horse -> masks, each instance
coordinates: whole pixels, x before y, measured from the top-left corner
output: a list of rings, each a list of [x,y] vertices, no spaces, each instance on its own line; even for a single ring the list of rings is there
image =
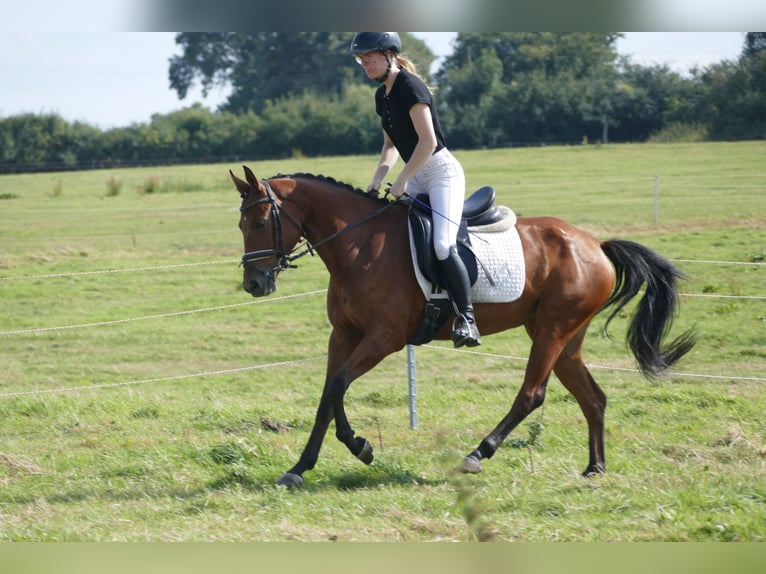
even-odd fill
[[[329,271],[326,310],[331,324],[325,379],[312,430],[297,463],[280,477],[277,484],[290,488],[304,485],[303,473],[314,468],[329,425],[334,419],[337,438],[366,465],[373,463],[373,446],[351,428],[344,405],[344,396],[350,385],[389,355],[404,348],[416,332],[427,302],[417,282],[409,252],[407,205],[375,196],[328,177],[308,174],[279,175],[258,181],[252,170],[243,165],[245,180],[228,171],[241,198],[239,226],[244,239],[243,289],[256,298],[275,292],[277,276],[301,255],[317,253]],[[459,473],[481,473],[483,461],[492,457],[508,434],[544,401],[551,371],[576,399],[588,425],[589,460],[583,476],[605,473],[604,424],[606,396],[584,364],[581,352],[589,323],[599,311],[613,307],[606,324],[645,286],[645,291],[631,318],[626,338],[640,370],[649,379],[658,377],[694,347],[694,333],[688,330],[670,343],[665,342],[678,306],[677,281],[684,276],[668,261],[642,244],[620,239],[601,241],[557,217],[518,217],[516,224],[523,248],[526,274],[522,295],[511,303],[475,303],[476,321],[483,336],[523,326],[532,342],[522,384],[505,418],[456,466]],[[450,340],[449,324],[433,337],[437,340]]]

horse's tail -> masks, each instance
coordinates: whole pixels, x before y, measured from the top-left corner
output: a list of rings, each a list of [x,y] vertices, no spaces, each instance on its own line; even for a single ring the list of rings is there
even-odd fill
[[[646,284],[645,294],[640,301],[628,328],[627,341],[643,374],[649,378],[659,376],[693,348],[696,339],[692,331],[686,332],[667,345],[662,346],[662,340],[669,331],[678,307],[677,279],[684,278],[683,274],[668,261],[650,249],[637,243],[624,240],[612,240],[601,243],[602,250],[614,265],[616,273],[615,289],[601,309],[616,305],[606,321],[605,332],[610,322],[639,291],[642,285]]]

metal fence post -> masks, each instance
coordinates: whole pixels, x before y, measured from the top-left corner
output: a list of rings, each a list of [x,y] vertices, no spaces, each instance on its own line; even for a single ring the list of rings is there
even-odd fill
[[[407,345],[408,380],[409,400],[409,409],[410,429],[418,429],[417,395],[416,382],[415,349],[413,345]]]

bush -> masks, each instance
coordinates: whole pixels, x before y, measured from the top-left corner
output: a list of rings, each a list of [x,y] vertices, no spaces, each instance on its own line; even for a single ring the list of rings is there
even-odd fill
[[[161,191],[161,187],[160,178],[156,176],[150,176],[145,179],[143,184],[139,188],[139,193],[140,195],[157,193]]]
[[[708,130],[704,125],[698,124],[688,124],[675,122],[666,126],[658,132],[654,133],[649,137],[648,141],[652,143],[692,143],[706,141],[708,134]]]
[[[122,187],[122,183],[118,178],[112,177],[106,182],[107,190],[107,196],[111,197],[119,195]]]

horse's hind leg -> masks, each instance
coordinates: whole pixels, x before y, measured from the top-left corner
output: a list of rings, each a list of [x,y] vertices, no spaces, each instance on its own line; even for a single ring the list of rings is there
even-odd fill
[[[587,476],[605,472],[604,427],[604,415],[606,404],[606,396],[590,374],[582,359],[581,350],[586,328],[583,328],[578,334],[565,348],[554,367],[554,371],[564,386],[570,391],[577,401],[587,421],[589,433],[589,463],[582,475]]]
[[[479,447],[470,453],[456,469],[461,472],[474,474],[482,471],[481,460],[491,458],[507,435],[535,409],[543,403],[546,392],[548,380],[554,364],[566,341],[554,335],[554,331],[549,331],[546,335],[538,332],[533,342],[525,374],[524,381],[508,413],[491,433],[480,443]]]

